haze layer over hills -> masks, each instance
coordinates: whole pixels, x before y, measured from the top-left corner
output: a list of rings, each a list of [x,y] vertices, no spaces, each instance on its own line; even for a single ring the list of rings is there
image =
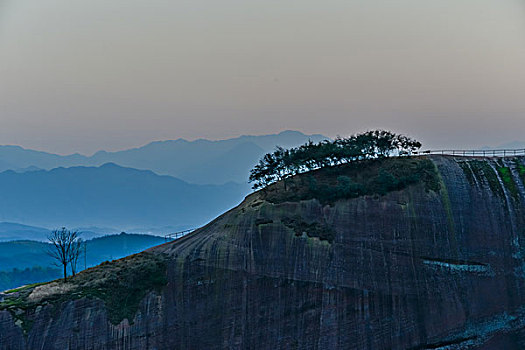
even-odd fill
[[[225,140],[213,141],[202,139],[191,141],[182,139],[152,142],[144,146],[121,151],[113,152],[100,151],[91,156],[75,154],[65,156],[49,153],[25,149],[18,146],[0,146],[0,170],[31,171],[42,169],[48,170],[59,167],[84,166],[98,166],[111,162],[122,166],[146,170],[151,170],[161,175],[170,175],[190,183],[201,184],[223,184],[230,181],[242,183],[246,182],[250,170],[262,155],[272,150],[277,146],[288,147],[296,146],[306,142],[310,139],[316,142],[327,138],[321,135],[306,135],[296,131],[285,131],[278,134],[257,136],[243,136]]]
[[[153,142],[142,147],[116,152],[101,151],[91,156],[75,154],[65,156],[26,149],[18,146],[0,146],[0,192],[0,221],[53,228],[65,226],[74,227],[93,226],[110,228],[106,233],[125,231],[163,233],[201,226],[217,215],[239,203],[251,191],[247,182],[249,171],[262,155],[278,146],[287,147],[297,146],[311,140],[316,142],[327,138],[321,135],[306,135],[296,131],[285,131],[278,134],[258,136],[243,136],[231,139],[216,141],[205,140],[187,141],[183,139]],[[0,237],[12,239],[17,236],[5,231]]]
[[[249,191],[249,185],[230,183],[223,185],[200,185],[190,184],[170,176],[161,176],[149,171],[126,168],[109,163],[99,167],[76,167],[18,173],[13,171],[6,171],[0,174],[0,221],[16,222],[45,227],[77,226],[90,225],[116,227],[122,230],[139,227],[157,227],[168,226],[185,228],[202,225],[217,215],[239,203]]]

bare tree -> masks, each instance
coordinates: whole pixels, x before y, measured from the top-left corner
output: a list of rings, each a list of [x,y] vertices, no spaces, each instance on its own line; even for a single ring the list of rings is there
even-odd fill
[[[48,255],[56,260],[54,264],[57,266],[63,266],[64,283],[67,281],[67,266],[74,260],[76,269],[76,262],[80,254],[79,233],[76,231],[70,231],[63,227],[61,229],[52,231],[52,232],[48,237],[48,239],[53,246],[48,252]]]
[[[75,276],[77,271],[77,264],[80,256],[82,252],[83,244],[85,244],[85,242],[80,238],[78,238],[78,239],[72,242],[70,256],[70,261],[72,276]]]

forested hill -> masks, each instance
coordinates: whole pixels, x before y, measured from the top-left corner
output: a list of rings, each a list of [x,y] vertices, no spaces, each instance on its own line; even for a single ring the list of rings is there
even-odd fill
[[[53,265],[53,259],[46,253],[50,247],[48,243],[32,241],[13,241],[11,242],[0,242],[0,291],[26,284],[52,280],[61,277],[62,270]],[[85,261],[87,267],[93,266],[105,261],[109,261],[140,252],[153,246],[164,243],[164,237],[140,234],[120,234],[116,235],[110,235],[86,241],[85,260],[83,251],[79,260],[79,267],[83,270]]]

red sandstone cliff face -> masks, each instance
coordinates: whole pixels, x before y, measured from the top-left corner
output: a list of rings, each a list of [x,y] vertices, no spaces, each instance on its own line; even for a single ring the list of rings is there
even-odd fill
[[[315,200],[274,204],[264,201],[259,193],[250,196],[239,206],[186,238],[151,249],[150,253],[166,257],[168,284],[159,292],[151,292],[142,301],[133,319],[111,324],[102,300],[86,298],[25,310],[0,310],[0,349],[337,349],[525,349],[525,175],[524,160],[464,160],[447,157],[431,157],[439,172],[441,191],[428,191],[420,184],[382,196],[367,196],[324,205]],[[300,227],[330,230],[334,241],[320,240]],[[20,324],[17,314],[22,313],[30,326]]]

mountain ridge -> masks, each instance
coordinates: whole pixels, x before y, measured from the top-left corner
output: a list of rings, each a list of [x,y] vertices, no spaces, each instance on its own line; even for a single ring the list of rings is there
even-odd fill
[[[58,168],[21,173],[9,170],[0,173],[0,221],[24,223],[31,226],[58,227],[104,226],[117,227],[122,231],[132,228],[170,226],[181,229],[198,227],[208,221],[221,212],[237,204],[250,191],[247,184],[228,183],[223,185],[204,185],[192,184],[168,175],[159,175],[152,171],[124,167],[113,163],[107,163],[99,167],[79,166],[66,168],[62,167]]]
[[[230,181],[241,183],[246,183],[251,168],[263,154],[272,150],[278,145],[285,147],[297,146],[309,140],[318,141],[327,138],[321,134],[307,135],[297,131],[284,131],[277,134],[255,136],[245,135],[234,138],[221,140],[211,140],[201,139],[190,141],[182,139],[158,141],[153,141],[142,146],[118,151],[98,151],[90,156],[83,155],[76,153],[64,156],[46,152],[27,149],[17,146],[0,146],[0,171],[7,170],[16,170],[40,168],[46,170],[61,167],[88,166],[98,166],[110,162],[126,167],[153,171],[160,175],[170,175],[191,183],[202,184],[223,184]],[[221,159],[230,166],[217,167],[217,159]],[[235,165],[235,171],[232,171],[230,165]]]

